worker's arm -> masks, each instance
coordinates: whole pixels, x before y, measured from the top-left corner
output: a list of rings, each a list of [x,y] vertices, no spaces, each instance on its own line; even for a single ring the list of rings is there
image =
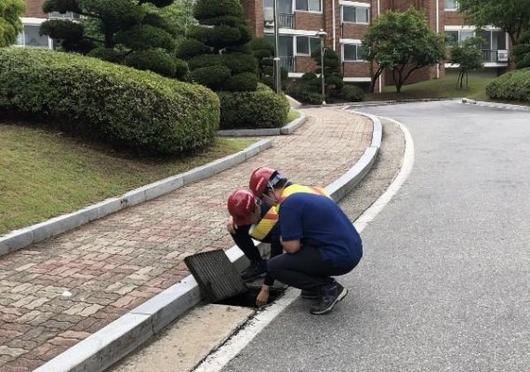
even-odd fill
[[[284,251],[288,253],[293,254],[299,251],[301,247],[301,245],[300,240],[293,240],[285,241],[281,240],[281,241]]]

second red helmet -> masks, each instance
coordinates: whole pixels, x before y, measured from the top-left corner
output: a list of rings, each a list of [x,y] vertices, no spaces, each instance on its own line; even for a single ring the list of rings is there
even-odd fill
[[[274,169],[267,167],[259,167],[252,172],[249,183],[249,187],[253,194],[257,197],[261,198],[266,188],[268,183],[278,171]]]

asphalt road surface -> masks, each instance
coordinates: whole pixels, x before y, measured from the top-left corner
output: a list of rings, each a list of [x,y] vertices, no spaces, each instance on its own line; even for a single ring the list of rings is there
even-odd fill
[[[313,316],[308,313],[309,303],[297,299],[224,368],[228,371],[529,371],[530,364],[530,113],[486,108],[446,101],[373,107],[360,110],[394,118],[409,127],[415,146],[415,160],[413,172],[395,197],[362,233],[365,255],[361,264],[352,273],[338,279],[350,289],[350,294],[328,316]],[[357,199],[348,196],[342,203],[345,209]]]

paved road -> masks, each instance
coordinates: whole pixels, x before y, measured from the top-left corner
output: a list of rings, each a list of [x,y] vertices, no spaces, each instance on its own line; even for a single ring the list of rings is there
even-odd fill
[[[352,289],[349,295],[330,316],[314,317],[307,313],[307,304],[298,299],[260,334],[224,370],[231,371],[527,371],[530,365],[530,114],[461,105],[454,101],[366,108],[369,112],[395,118],[408,126],[414,139],[416,150],[414,170],[396,197],[364,231],[365,256],[361,266],[340,280]],[[343,205],[354,202],[348,197]]]

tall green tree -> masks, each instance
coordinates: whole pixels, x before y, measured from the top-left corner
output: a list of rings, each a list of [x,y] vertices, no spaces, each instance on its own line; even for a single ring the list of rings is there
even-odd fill
[[[488,25],[493,25],[500,28],[508,34],[513,45],[517,44],[519,39],[524,33],[530,29],[530,0],[458,0],[459,10],[471,20],[476,25],[480,27]]]
[[[177,74],[177,62],[171,55],[175,45],[171,27],[166,20],[151,8],[162,8],[172,4],[172,0],[47,0],[42,7],[45,12],[72,12],[82,15],[81,21],[67,20],[48,20],[42,24],[40,32],[58,40],[64,51],[81,53],[116,63],[125,64],[138,69],[149,70],[174,78]]]
[[[429,28],[425,16],[417,10],[411,8],[405,12],[389,11],[380,16],[369,28],[362,42],[363,51],[366,59],[377,64],[373,71],[371,89],[373,91],[377,80],[386,68],[392,72],[398,94],[403,85],[414,71],[424,67],[435,65],[445,56],[444,40],[443,36],[436,33]]]
[[[189,33],[189,38],[180,43],[177,54],[181,58],[186,59],[191,71],[190,76],[192,80],[217,91],[255,91],[257,87],[257,63],[248,44],[251,39],[250,32],[244,20],[242,7],[239,0],[197,0],[194,6],[194,17],[199,21],[199,25],[193,26]]]
[[[463,87],[463,82],[465,77],[466,83],[466,87],[468,87],[468,78],[469,72],[480,68],[483,66],[482,61],[483,59],[481,47],[484,40],[478,37],[466,39],[462,44],[456,45],[450,49],[451,58],[450,59],[451,63],[455,64],[459,64],[458,70],[457,85],[461,90]]]
[[[25,8],[25,4],[23,0],[0,0],[0,47],[4,47],[15,43],[17,36],[22,31],[22,24],[19,18],[24,14]]]

